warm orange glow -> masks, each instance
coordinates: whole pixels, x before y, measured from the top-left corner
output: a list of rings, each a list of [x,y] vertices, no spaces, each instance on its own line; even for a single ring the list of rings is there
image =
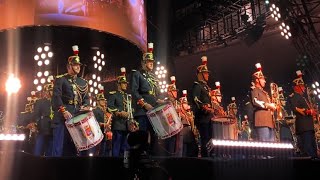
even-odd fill
[[[20,90],[21,86],[20,80],[12,74],[11,73],[7,80],[5,86],[7,93],[10,94],[16,93]]]

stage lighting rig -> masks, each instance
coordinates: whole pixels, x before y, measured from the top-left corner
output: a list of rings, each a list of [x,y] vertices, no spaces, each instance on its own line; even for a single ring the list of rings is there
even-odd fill
[[[102,78],[102,70],[105,65],[106,65],[105,56],[97,47],[93,47],[92,49],[94,50],[94,55],[92,59],[93,63],[93,72],[88,81],[89,85],[89,92],[92,97],[90,99],[90,104],[93,104],[91,105],[96,106],[95,95],[98,94],[102,86],[101,84]]]
[[[42,90],[44,85],[47,82],[51,82],[53,79],[49,76],[51,75],[50,71],[50,67],[52,56],[53,58],[53,53],[50,48],[50,44],[48,43],[44,43],[44,45],[38,47],[35,54],[34,59],[36,62],[36,69],[37,71],[34,79],[33,82],[36,87],[37,92]]]
[[[166,80],[167,76],[167,70],[164,66],[160,65],[160,62],[157,62],[157,66],[156,69],[155,74],[159,80],[159,82],[160,92],[163,93],[167,92],[167,89],[168,85]]]

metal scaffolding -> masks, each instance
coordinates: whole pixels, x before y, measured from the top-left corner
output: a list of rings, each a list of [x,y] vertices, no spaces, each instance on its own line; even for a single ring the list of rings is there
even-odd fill
[[[319,37],[320,29],[320,0],[281,0],[277,2],[281,5],[280,6],[285,13],[284,19],[289,22],[293,30],[293,37],[292,41],[295,47],[301,56],[306,56],[309,61],[303,69],[307,75],[314,80],[319,80],[320,74],[320,41]]]
[[[203,21],[200,21],[193,27],[184,31],[184,35],[174,41],[174,46],[178,55],[184,55],[201,51],[216,47],[227,46],[227,43],[235,39],[244,39],[248,34],[250,30],[256,30],[263,31],[266,24],[264,19],[269,15],[268,6],[266,5],[264,0],[226,0],[222,1],[202,0],[194,3],[183,9],[176,10],[176,20],[181,20],[183,16],[201,11],[203,17]]]

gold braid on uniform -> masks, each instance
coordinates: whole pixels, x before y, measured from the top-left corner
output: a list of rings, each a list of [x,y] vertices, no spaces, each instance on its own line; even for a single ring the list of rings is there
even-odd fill
[[[157,95],[156,89],[157,91],[158,85],[158,81],[159,81],[152,73],[148,73],[149,77],[146,78],[148,83],[149,83],[149,84],[151,88],[151,92],[148,93],[155,96]]]
[[[81,86],[76,83],[75,82],[73,79],[73,86],[72,84],[74,92],[76,92],[77,93],[75,98],[75,100],[77,100],[76,98],[79,97],[79,104],[82,104],[83,100],[83,96],[81,95],[85,95],[88,91],[88,83],[87,83],[83,86]]]

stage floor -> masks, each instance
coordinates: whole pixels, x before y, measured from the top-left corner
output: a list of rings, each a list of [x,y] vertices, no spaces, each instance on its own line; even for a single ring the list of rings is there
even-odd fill
[[[252,157],[243,159],[226,157],[216,158],[178,158],[158,157],[143,160],[141,164],[144,164],[138,169],[142,176],[148,177],[147,179],[195,179],[221,179],[225,180],[230,179],[253,179],[257,180],[266,179],[297,179],[300,177],[316,176],[320,169],[320,160],[312,160],[309,158],[277,158],[267,159],[259,157],[255,158]],[[102,179],[130,179],[131,171],[124,167],[123,158],[103,157],[65,157],[61,158],[45,157],[35,157],[29,154],[21,152],[0,152],[0,180],[40,180],[75,179],[79,180]]]

